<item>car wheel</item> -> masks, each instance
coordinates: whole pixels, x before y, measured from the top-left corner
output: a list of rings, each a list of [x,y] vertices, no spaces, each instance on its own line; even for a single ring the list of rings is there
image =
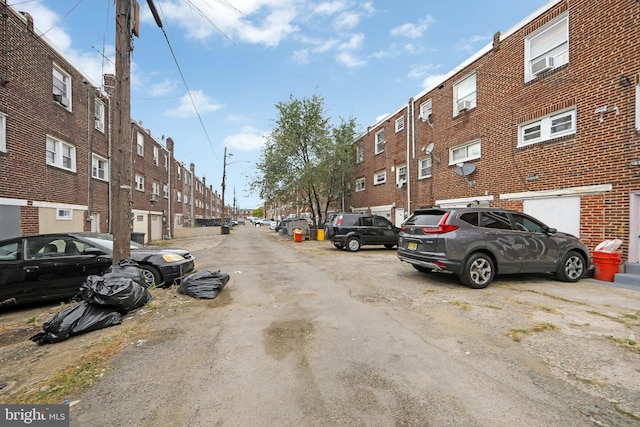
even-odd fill
[[[346,243],[346,247],[349,251],[354,252],[358,251],[360,249],[361,245],[359,239],[355,237],[352,237],[348,239]]]
[[[418,265],[412,264],[413,268],[422,273],[431,273],[432,271],[432,269]]]
[[[468,258],[460,278],[463,283],[467,286],[476,289],[486,288],[492,281],[495,275],[495,269],[493,260],[487,255],[483,253],[474,253]]]
[[[585,271],[585,260],[582,255],[575,251],[569,251],[565,256],[555,274],[555,279],[566,282],[575,282],[581,279]]]
[[[335,247],[339,249],[343,249],[344,247],[345,246],[341,243],[340,243],[337,242],[333,243]]]
[[[159,271],[156,267],[149,265],[139,265],[143,271],[143,275],[146,287],[149,288],[153,286],[158,287],[162,285],[162,278]]]
[[[393,244],[385,244],[384,247],[388,249],[393,249],[395,245]]]

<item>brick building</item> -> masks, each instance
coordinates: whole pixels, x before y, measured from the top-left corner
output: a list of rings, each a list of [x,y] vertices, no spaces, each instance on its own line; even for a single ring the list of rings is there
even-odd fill
[[[111,206],[111,164],[110,95],[114,92],[114,75],[105,75],[103,89],[98,87],[47,40],[34,32],[34,23],[30,16],[17,11],[0,2],[0,33],[2,37],[0,60],[0,239],[23,234],[72,231],[110,232]],[[132,201],[132,232],[145,233],[145,242],[172,236],[172,229],[194,225],[194,218],[219,217],[219,198],[212,188],[204,185],[205,180],[195,176],[195,164],[188,169],[174,157],[174,142],[168,137],[165,146],[137,121],[131,122]]]
[[[640,259],[640,2],[633,0],[552,0],[505,33],[496,33],[492,42],[449,73],[438,83],[409,99],[406,105],[371,127],[355,141],[356,167],[351,202],[352,210],[382,213],[397,224],[419,206],[489,205],[521,210],[538,217],[551,226],[578,236],[591,250],[604,239],[619,238],[623,240],[624,259],[635,263]]]

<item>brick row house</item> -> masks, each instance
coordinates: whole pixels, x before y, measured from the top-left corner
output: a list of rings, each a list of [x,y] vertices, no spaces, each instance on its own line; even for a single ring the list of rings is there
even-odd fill
[[[105,75],[103,88],[98,88],[44,37],[34,33],[31,16],[16,11],[5,4],[0,4],[0,144],[0,238],[26,234],[79,231],[111,232],[111,153],[113,146],[110,129],[111,101],[115,79],[113,75]],[[140,123],[133,120],[131,124],[132,204],[132,232],[143,233],[145,242],[171,237],[175,229],[194,225],[197,219],[220,217],[220,198],[204,178],[197,178],[193,164],[188,168],[174,156],[174,141],[170,138],[160,142]]]
[[[602,240],[616,238],[623,239],[623,259],[632,262],[640,261],[640,0],[552,0],[504,33],[496,33],[491,43],[444,76],[442,80],[413,97],[389,116],[371,126],[355,140],[356,167],[351,197],[351,210],[378,213],[399,224],[415,209],[425,206],[493,206],[519,210],[532,214],[551,226],[578,236],[592,251]]]

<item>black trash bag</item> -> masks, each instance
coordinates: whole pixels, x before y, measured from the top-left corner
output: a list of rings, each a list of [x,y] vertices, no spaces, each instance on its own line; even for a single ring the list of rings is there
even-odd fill
[[[142,286],[146,288],[147,286],[144,278],[143,271],[140,267],[138,263],[130,259],[125,260],[121,260],[116,264],[110,266],[102,276],[106,279],[109,279],[113,277],[119,278],[126,277],[133,279],[137,283]]]
[[[40,345],[59,342],[76,335],[120,324],[122,320],[121,314],[113,308],[101,306],[84,301],[62,310],[55,315],[47,322],[43,323],[43,328],[44,332],[39,333],[31,337],[30,340]]]
[[[210,299],[214,299],[224,287],[229,280],[230,277],[228,273],[213,272],[205,270],[199,272],[193,273],[184,278],[178,288],[178,292],[197,298]]]
[[[129,277],[115,277],[115,272],[106,276],[89,275],[80,288],[80,295],[82,300],[90,303],[114,308],[123,314],[142,306],[153,299],[151,294],[146,287],[142,286]]]

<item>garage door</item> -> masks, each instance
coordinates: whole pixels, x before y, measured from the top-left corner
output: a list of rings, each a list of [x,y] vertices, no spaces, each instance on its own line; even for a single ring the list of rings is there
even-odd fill
[[[556,228],[557,230],[571,234],[580,238],[580,197],[553,197],[555,198],[523,200],[523,207],[524,212],[540,220],[550,227]]]

